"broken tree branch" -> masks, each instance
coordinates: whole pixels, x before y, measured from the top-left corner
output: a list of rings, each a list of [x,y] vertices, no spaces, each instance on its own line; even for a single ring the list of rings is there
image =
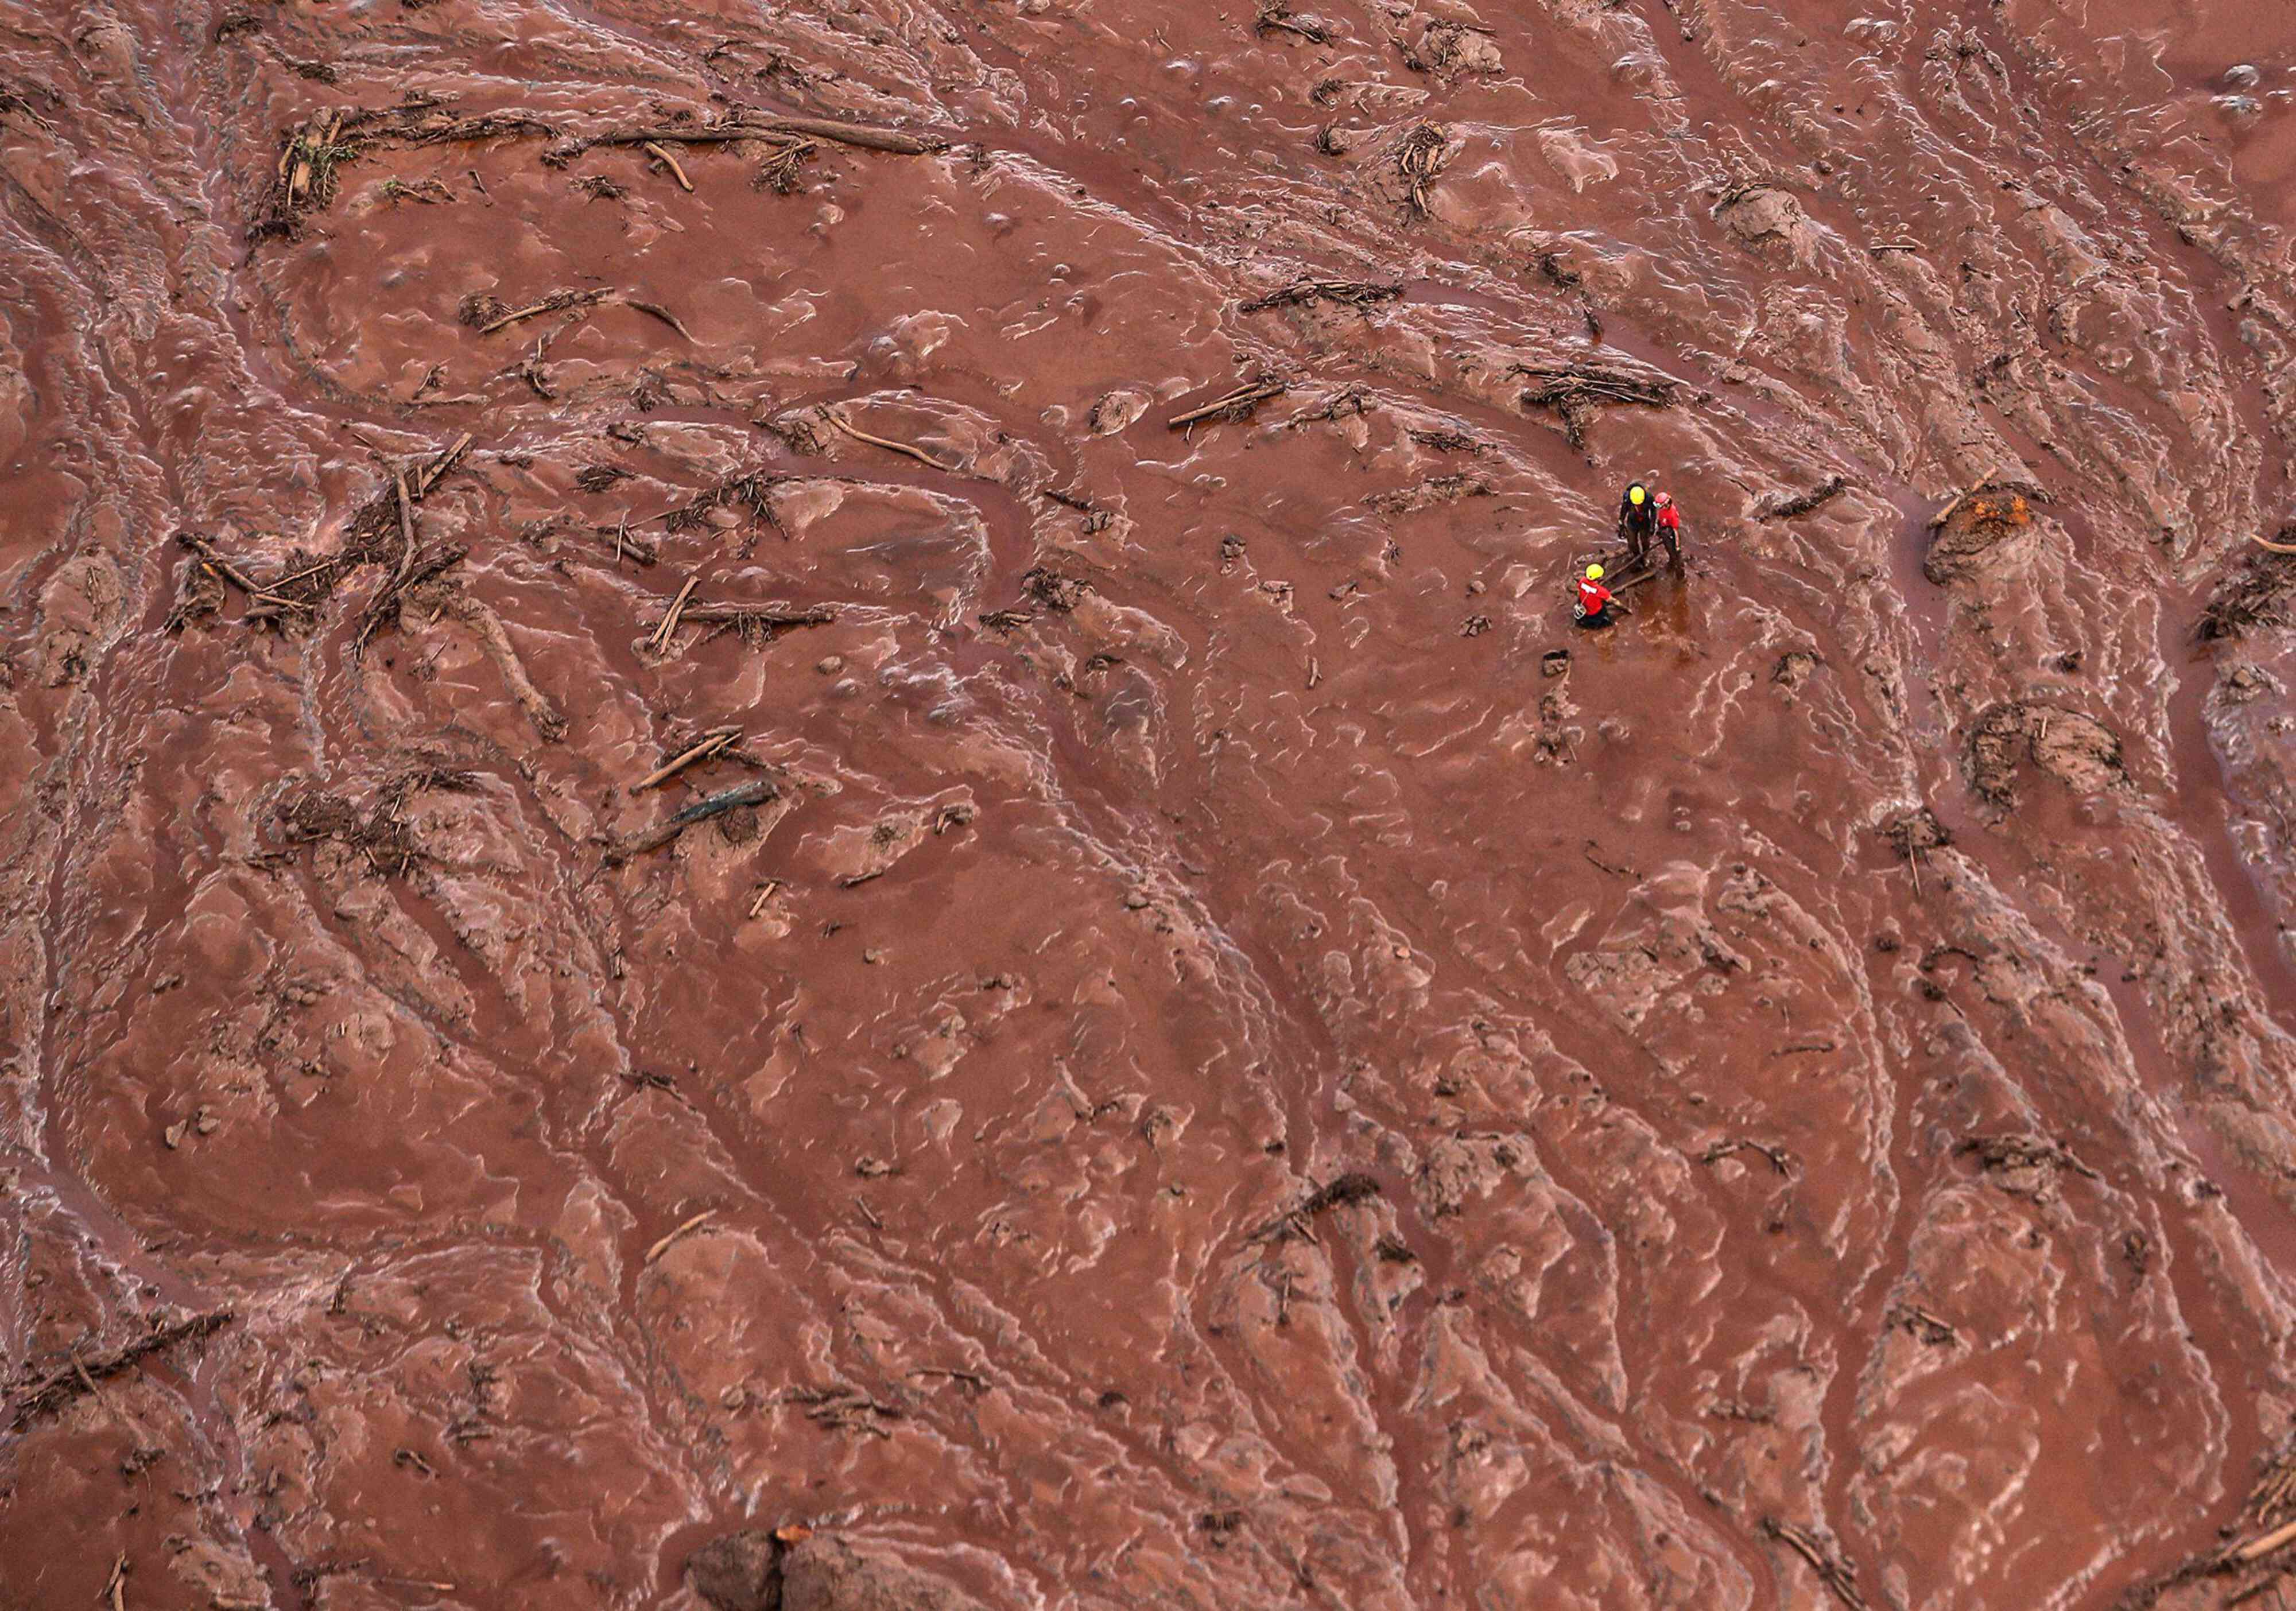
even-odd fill
[[[650,1266],[675,1243],[714,1217],[717,1211],[713,1208],[704,1210],[685,1221],[654,1243],[648,1251],[643,1262],[644,1266]]]
[[[663,653],[679,622],[682,611],[699,580],[698,572],[690,574],[680,592],[676,597],[649,641],[649,648],[656,654]]]
[[[657,141],[650,140],[641,143],[641,149],[661,161],[668,169],[682,190],[691,193],[694,187],[676,159],[663,144]]]
[[[428,494],[431,488],[466,453],[473,439],[469,432],[460,434],[455,442],[437,456],[430,467],[418,477],[414,490],[418,501]]]
[[[822,605],[796,609],[782,604],[752,605],[722,603],[690,604],[683,614],[684,620],[699,623],[725,624],[771,630],[829,624],[837,617],[832,606]]]
[[[678,812],[660,824],[608,849],[606,860],[611,866],[668,845],[695,823],[735,809],[765,803],[778,797],[779,788],[770,781],[758,780],[707,797]]]
[[[540,315],[572,307],[594,306],[608,294],[603,290],[561,291],[536,303],[507,312],[478,327],[480,336],[491,334],[510,325]]]
[[[625,298],[627,305],[668,324],[690,342],[694,339],[691,332],[674,314],[665,307],[652,302],[632,298]]]
[[[583,141],[587,145],[646,145],[650,143],[718,143],[748,140],[770,140],[779,136],[808,136],[891,154],[919,155],[946,151],[949,143],[939,136],[919,135],[886,127],[846,123],[833,119],[798,116],[770,116],[750,120],[684,127],[666,127],[614,131]]]
[[[714,755],[725,748],[739,737],[741,730],[737,727],[720,727],[713,730],[701,740],[659,767],[630,789],[629,793],[636,794],[657,786],[693,764]]]
[[[1237,388],[1207,404],[1167,420],[1168,429],[1183,429],[1193,424],[1215,417],[1236,422],[1247,417],[1259,405],[1288,390],[1288,383],[1274,378],[1263,378]]]
[[[866,433],[849,424],[832,408],[825,405],[818,410],[822,417],[836,429],[857,440],[902,454],[938,470],[952,471],[954,467],[941,462],[914,446]]]
[[[309,610],[310,605],[268,591],[258,585],[201,537],[188,531],[179,531],[176,535],[179,544],[193,552],[213,570],[237,587],[248,597],[283,608]]]

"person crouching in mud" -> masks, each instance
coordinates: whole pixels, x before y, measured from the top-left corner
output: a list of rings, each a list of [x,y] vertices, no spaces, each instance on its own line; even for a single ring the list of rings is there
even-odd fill
[[[1601,585],[1604,568],[1597,563],[1588,566],[1578,586],[1574,614],[1579,626],[1597,629],[1612,625],[1609,611],[1613,597],[1611,591]]]

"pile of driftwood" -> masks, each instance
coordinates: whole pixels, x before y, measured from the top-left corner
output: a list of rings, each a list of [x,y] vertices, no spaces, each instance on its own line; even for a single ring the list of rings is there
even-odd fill
[[[767,152],[758,180],[786,193],[794,187],[797,167],[824,142],[890,154],[918,155],[945,151],[950,142],[938,135],[817,117],[743,110],[717,121],[673,120],[579,133],[524,109],[501,109],[477,115],[461,115],[436,97],[417,96],[387,108],[327,108],[283,133],[277,169],[252,211],[250,244],[296,236],[306,215],[328,207],[336,194],[338,169],[374,150],[521,138],[548,141],[544,161],[562,168],[593,147],[638,149],[687,192],[694,187],[675,153],[678,148],[754,143]]]

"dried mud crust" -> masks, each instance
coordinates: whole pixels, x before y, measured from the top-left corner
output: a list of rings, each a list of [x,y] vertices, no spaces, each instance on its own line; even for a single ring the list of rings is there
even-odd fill
[[[2283,167],[2296,28],[2276,8],[1658,6],[913,7],[121,6],[84,14],[0,0],[0,1583],[26,1606],[791,1607],[2065,1607],[2247,1594],[2295,1561],[2291,907],[2296,664],[2282,529],[2296,399]],[[1577,634],[1568,601],[1637,478],[1678,497],[1686,564],[1620,585],[1613,629]]]

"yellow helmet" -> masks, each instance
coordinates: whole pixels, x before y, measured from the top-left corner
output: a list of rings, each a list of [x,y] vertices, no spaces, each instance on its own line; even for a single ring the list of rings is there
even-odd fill
[[[1603,566],[1596,564],[1592,564],[1587,568],[1586,576],[1588,580],[1599,581],[1604,574]]]
[[[1640,484],[1634,484],[1629,487],[1628,495],[1630,502],[1638,506],[1645,502],[1647,495],[1644,487]]]

